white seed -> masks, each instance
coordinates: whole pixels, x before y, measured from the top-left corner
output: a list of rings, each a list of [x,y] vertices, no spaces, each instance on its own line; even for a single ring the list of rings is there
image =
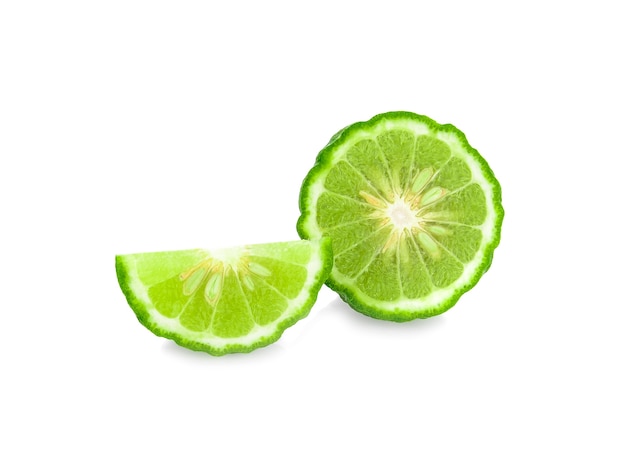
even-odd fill
[[[260,264],[259,264],[255,262],[250,262],[248,265],[250,271],[260,276],[265,277],[269,276],[271,275],[271,271],[266,268]]]
[[[358,193],[367,203],[377,208],[382,208],[385,206],[384,202],[368,193],[362,190]]]
[[[450,230],[438,225],[430,225],[432,226],[428,226],[428,231],[432,234],[439,236],[442,236],[450,234]]]
[[[252,279],[249,275],[245,275],[242,280],[243,280],[244,285],[250,290],[254,290],[255,286],[253,281]]]
[[[218,299],[220,295],[222,289],[223,281],[223,276],[221,272],[217,272],[212,275],[209,279],[205,287],[204,294],[205,298],[210,304],[214,304]]]
[[[399,232],[395,231],[391,233],[391,234],[388,238],[382,250],[383,252],[384,253],[397,243],[399,239]]]
[[[428,183],[434,174],[434,170],[430,167],[429,167],[420,171],[416,177],[413,183],[411,188],[414,193],[419,193],[424,186]]]
[[[441,198],[445,194],[445,190],[443,188],[436,186],[427,191],[422,197],[420,201],[420,205],[423,206],[430,204]]]
[[[432,238],[431,236],[424,232],[417,233],[417,239],[421,245],[424,249],[431,257],[436,258],[440,256],[440,250],[436,242]]]
[[[184,280],[183,285],[183,294],[188,296],[194,293],[198,288],[204,279],[208,271],[208,267],[202,266],[197,268],[190,273],[181,275]]]

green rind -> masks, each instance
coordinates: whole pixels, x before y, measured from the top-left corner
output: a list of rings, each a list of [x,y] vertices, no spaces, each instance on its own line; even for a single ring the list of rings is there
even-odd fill
[[[196,351],[208,353],[214,356],[221,356],[232,353],[248,353],[256,349],[267,346],[277,341],[282,335],[284,331],[308,315],[317,298],[319,291],[332,270],[333,258],[331,243],[329,238],[324,238],[319,241],[320,250],[319,254],[322,260],[322,266],[314,278],[314,284],[309,290],[309,297],[301,306],[293,310],[290,315],[280,322],[273,333],[260,339],[249,345],[231,344],[217,348],[207,344],[189,340],[176,333],[165,330],[155,324],[145,306],[131,290],[129,280],[129,272],[124,262],[124,256],[117,255],[115,261],[117,278],[121,289],[124,294],[129,305],[137,317],[140,323],[157,336],[172,340],[180,346]]]
[[[342,285],[331,274],[325,284],[339,294],[341,298],[357,311],[373,318],[398,322],[410,321],[418,318],[423,319],[438,315],[446,311],[456,304],[461,296],[476,285],[482,276],[490,268],[494,252],[500,242],[502,224],[504,216],[501,187],[494,174],[487,162],[469,143],[464,133],[451,124],[440,124],[426,116],[404,111],[397,111],[379,114],[366,121],[358,122],[346,127],[335,134],[324,148],[317,155],[314,165],[303,181],[299,198],[299,208],[301,213],[296,226],[299,236],[304,239],[310,239],[315,237],[307,225],[310,215],[307,205],[310,198],[309,193],[312,186],[329,165],[336,147],[352,134],[357,131],[371,129],[381,120],[406,119],[422,122],[433,130],[451,133],[457,137],[463,147],[477,162],[485,179],[492,187],[494,213],[495,213],[493,238],[485,245],[484,256],[470,280],[438,305],[415,313],[409,313],[403,310],[391,311],[369,305],[361,301],[349,287]]]

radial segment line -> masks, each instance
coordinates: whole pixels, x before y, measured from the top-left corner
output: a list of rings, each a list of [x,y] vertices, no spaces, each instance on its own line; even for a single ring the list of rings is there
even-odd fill
[[[362,201],[344,194],[338,193],[324,188],[324,192],[327,193],[342,197],[343,198],[357,203],[361,205],[368,206],[369,206],[366,202]]]
[[[211,315],[211,322],[209,326],[209,331],[212,335],[216,335],[213,331],[213,326],[215,322],[215,316],[217,313],[217,306],[219,305],[221,297],[221,292],[220,295],[215,302],[215,304],[213,307],[213,312]],[[226,273],[223,269],[222,272],[222,289],[223,291],[223,286],[226,279]],[[239,281],[239,277],[234,276],[237,277],[237,281]],[[254,320],[254,317],[251,319]],[[244,297],[245,299],[245,294]]]
[[[196,263],[183,270],[178,272],[174,272],[173,274],[167,276],[161,280],[150,285],[146,285],[147,289],[151,288],[156,285],[163,283],[163,282],[172,278],[176,276],[180,276],[180,274],[194,267],[195,267],[207,257],[200,257]],[[137,274],[137,278],[139,279],[138,275],[137,264],[136,260],[134,261],[135,269],[135,273]]]
[[[405,297],[406,299],[406,295],[404,293],[402,278],[401,267],[400,269],[401,264],[400,253],[400,245],[397,245],[396,248],[397,271],[398,277],[398,281],[401,295]]]
[[[451,154],[450,158],[445,161],[433,174],[434,175],[430,178],[429,182],[431,182],[438,177],[442,169],[446,167],[454,157],[454,156],[451,152]]]
[[[446,199],[451,196],[458,193],[469,186],[476,183],[476,182],[471,181],[466,184],[461,186],[461,187],[447,193],[445,195],[434,201],[425,205],[421,206],[421,210],[423,210],[441,202],[441,201]]]
[[[386,200],[381,194],[377,187],[373,184],[365,174],[346,159],[341,159],[341,161],[343,161],[349,165],[352,169],[360,175],[373,191],[377,194],[380,199]]]
[[[356,247],[366,240],[372,237],[373,235],[378,233],[384,230],[384,227],[383,229],[379,229],[373,233],[371,233],[367,235],[362,239],[361,239],[352,245],[343,250],[335,255],[335,257],[337,257],[352,249]]]
[[[351,280],[356,281],[372,264],[377,257],[381,254],[382,250],[380,248],[374,252],[371,259],[369,261]]]
[[[214,331],[213,330],[217,309],[221,298],[221,293],[217,300],[216,300],[211,317],[211,319],[209,327],[209,331],[211,335],[215,335]],[[222,272],[222,282],[224,282],[225,278],[225,273],[223,269]]]
[[[172,274],[162,280],[161,280],[150,285],[147,285],[146,288],[149,289],[166,281],[179,276],[183,273],[193,268],[201,262],[199,261],[194,265],[193,265],[188,268],[183,270],[183,271]]]
[[[204,288],[203,283],[201,282],[196,289],[190,295],[187,301],[183,306],[181,310],[176,316],[175,318],[179,319],[180,317],[184,312],[190,304],[193,299],[200,288]]]
[[[413,142],[413,152],[412,157],[410,163],[410,168],[408,172],[407,190],[406,188],[405,193],[405,194],[409,191],[413,183],[414,179],[413,174],[416,168],[416,151],[417,135],[413,134],[414,141]]]
[[[394,181],[391,170],[389,167],[389,161],[381,146],[378,141],[378,136],[374,137],[374,141],[384,159],[383,161],[392,190],[393,193],[397,195],[399,194]]]
[[[428,267],[425,263],[424,258],[422,254],[422,251],[415,239],[415,235],[412,233],[410,233],[409,236],[410,237],[416,252],[425,270],[426,274],[428,277],[432,287],[434,288],[438,288],[434,283],[431,272],[430,271]]]
[[[256,320],[252,311],[251,307],[250,302],[246,294],[243,290],[243,289],[238,273],[235,272],[235,278],[237,282],[241,295],[243,296],[250,316],[253,321],[257,326],[261,326]]]
[[[464,160],[451,154],[450,158],[446,160],[442,166],[436,170],[432,177],[430,178],[429,183],[434,181],[445,167],[455,158],[459,158],[461,160],[465,163],[466,163]],[[456,189],[452,190],[451,189],[451,193],[457,191],[470,184],[475,182],[473,182],[470,178],[470,181],[464,185],[460,185],[462,186]]]
[[[430,233],[426,233],[440,246],[445,250],[456,260],[457,260],[464,268],[466,264],[461,261],[455,253],[451,251],[448,247],[444,246],[441,242]]]
[[[261,282],[266,286],[270,288],[285,299],[288,303],[294,300],[290,298],[285,295],[278,289],[265,280],[261,279]],[[307,280],[308,278],[309,277],[307,273]]]
[[[180,322],[180,318],[182,314],[186,311],[187,307],[190,305],[198,290],[203,285],[200,285],[196,291],[189,296],[189,298],[179,313],[174,317],[182,327],[186,329]],[[208,331],[212,335],[214,334],[212,328],[215,315],[217,307],[217,301],[213,308],[210,323],[207,329],[204,330],[204,332]]]
[[[375,220],[377,218],[368,217],[364,218],[363,218],[353,221],[341,223],[341,224],[329,227],[325,227],[322,231],[327,231],[349,226],[358,223],[365,221],[371,220]]]
[[[209,327],[209,332],[211,335],[215,335],[213,329],[215,318],[217,307],[219,302],[219,298],[216,302],[216,303],[213,308],[213,311],[211,315],[211,319]]]
[[[450,225],[461,226],[475,229],[482,230],[482,225],[470,225],[458,222],[453,221],[449,221],[433,218],[421,218],[422,221]]]

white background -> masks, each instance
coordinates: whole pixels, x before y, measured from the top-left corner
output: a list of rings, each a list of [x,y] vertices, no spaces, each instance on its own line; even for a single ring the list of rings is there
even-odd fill
[[[368,473],[485,474],[626,473],[624,214],[623,182],[625,114],[624,28],[617,2],[401,2],[327,2],[5,1],[0,4],[1,315],[0,472],[8,474],[57,473]],[[493,265],[477,286],[443,316],[402,324],[372,320],[353,312],[325,287],[311,313],[271,346],[248,354],[217,358],[189,351],[153,335],[138,323],[119,289],[114,272],[114,254],[297,239],[298,189],[319,150],[339,128],[389,110],[410,110],[459,127],[490,164],[502,186],[506,217]]]

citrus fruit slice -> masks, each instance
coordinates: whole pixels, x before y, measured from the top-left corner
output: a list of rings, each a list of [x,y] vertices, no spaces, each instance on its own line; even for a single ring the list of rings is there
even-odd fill
[[[121,255],[116,256],[116,270],[120,286],[140,322],[158,336],[171,339],[182,346],[216,355],[237,352],[248,352],[276,341],[286,329],[308,314],[332,266],[332,250],[328,239],[321,240],[258,244],[215,251],[202,249]]]
[[[297,226],[299,235],[307,240],[328,236],[332,239],[334,265],[327,284],[356,310],[372,317],[397,321],[405,321],[440,314],[454,305],[461,295],[475,285],[490,265],[494,250],[499,242],[503,211],[499,184],[485,160],[468,143],[463,133],[451,125],[441,125],[424,116],[406,112],[389,112],[349,126],[337,133],[319,154],[315,164],[303,182],[300,197],[301,214]]]

